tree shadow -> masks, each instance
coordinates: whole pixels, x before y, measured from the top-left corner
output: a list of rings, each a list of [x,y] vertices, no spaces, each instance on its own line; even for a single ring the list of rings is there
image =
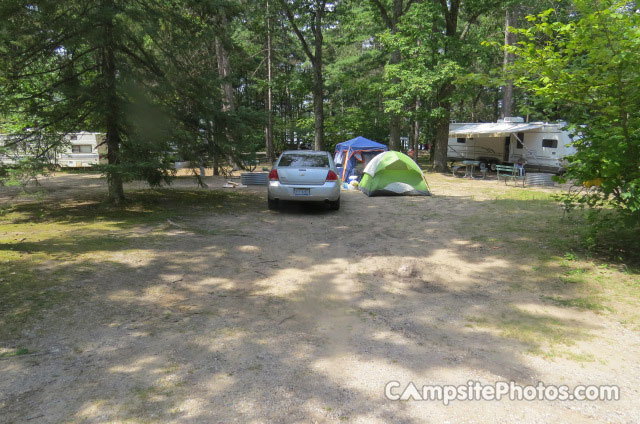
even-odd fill
[[[181,210],[142,201],[156,220],[139,220],[137,215],[113,216],[110,211],[87,213],[91,206],[66,206],[51,215],[21,208],[22,218],[77,224],[91,218],[116,219],[117,231],[162,223],[155,234],[134,232],[114,240],[100,231],[79,236],[53,237],[36,242],[12,242],[12,250],[68,255],[96,252],[84,265],[91,270],[58,288],[79,294],[63,302],[22,335],[20,342],[44,354],[0,364],[0,372],[10,378],[0,385],[2,414],[11,422],[41,415],[41,422],[131,420],[209,422],[375,421],[413,423],[447,418],[448,411],[440,405],[429,405],[429,409],[385,400],[384,383],[393,380],[423,384],[463,384],[472,379],[503,379],[534,383],[536,374],[524,357],[548,341],[547,334],[568,343],[598,328],[597,324],[546,315],[535,308],[545,303],[539,294],[561,290],[542,281],[531,281],[529,291],[514,290],[512,276],[523,268],[522,254],[511,242],[463,222],[476,211],[490,211],[504,206],[463,197],[407,198],[366,198],[355,193],[345,196],[343,210],[330,214],[321,207],[295,204],[280,213],[267,211],[263,194],[237,198],[215,198],[212,204],[184,203],[198,208],[197,213],[180,215],[181,220],[167,226],[163,223]],[[56,273],[75,275],[78,263],[55,265]],[[531,233],[519,231],[517,245],[540,242]],[[411,215],[411,226],[393,216],[396,212]],[[127,257],[114,261],[114,254],[127,251]],[[561,287],[563,295],[574,287]],[[524,330],[526,337],[512,337]]]

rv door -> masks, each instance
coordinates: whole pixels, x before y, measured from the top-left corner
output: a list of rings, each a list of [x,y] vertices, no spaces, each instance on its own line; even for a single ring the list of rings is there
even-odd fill
[[[503,162],[509,162],[510,150],[510,144],[511,138],[512,137],[508,136],[506,138],[505,136],[503,155]]]

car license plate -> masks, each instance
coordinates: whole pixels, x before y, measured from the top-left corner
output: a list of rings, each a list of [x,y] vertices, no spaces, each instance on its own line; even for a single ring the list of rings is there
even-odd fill
[[[297,196],[309,196],[310,194],[310,189],[308,188],[294,188],[294,195]]]

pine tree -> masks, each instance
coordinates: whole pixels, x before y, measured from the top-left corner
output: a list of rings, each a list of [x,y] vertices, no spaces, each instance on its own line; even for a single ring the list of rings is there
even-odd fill
[[[116,204],[124,200],[123,181],[140,177],[155,185],[167,180],[170,175],[168,156],[172,135],[168,112],[161,101],[164,73],[155,53],[154,38],[161,22],[174,17],[174,11],[167,3],[148,1],[132,2],[113,0],[59,2],[51,0],[34,1],[26,5],[22,2],[9,0],[2,3],[1,15],[5,17],[4,30],[0,35],[1,88],[4,95],[3,114],[6,120],[2,130],[12,135],[14,144],[33,145],[34,140],[45,140],[46,146],[37,153],[38,158],[60,146],[63,134],[80,130],[105,132],[108,163],[103,169],[107,177],[109,199]]]

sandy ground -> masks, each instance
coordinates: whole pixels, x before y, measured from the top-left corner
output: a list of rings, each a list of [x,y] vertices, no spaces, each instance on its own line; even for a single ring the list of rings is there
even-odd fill
[[[509,282],[527,266],[528,259],[515,257],[503,248],[493,248],[467,239],[457,225],[482,210],[483,189],[506,190],[494,181],[463,182],[435,175],[430,182],[436,197],[368,198],[358,192],[343,192],[342,208],[338,213],[293,205],[276,212],[260,209],[199,217],[180,224],[210,231],[197,233],[177,226],[167,229],[161,244],[147,238],[147,229],[140,229],[135,251],[114,252],[106,259],[104,269],[77,282],[83,293],[52,321],[41,322],[24,334],[26,344],[43,354],[0,360],[0,423],[58,422],[295,423],[432,423],[513,422],[524,423],[640,423],[638,383],[640,375],[640,335],[603,315],[542,304],[537,294],[513,289]],[[436,401],[390,401],[383,396],[386,382],[465,385],[470,379],[488,384],[508,380],[522,384],[615,384],[621,387],[622,399],[616,402],[456,401],[446,406]],[[468,317],[488,315],[514,307],[571,322],[598,336],[578,344],[578,348],[597,353],[598,361],[586,363],[531,354],[521,343],[469,325]],[[69,196],[77,190],[104,189],[99,177],[64,175],[42,181],[47,196]],[[223,183],[209,179],[211,187]]]

